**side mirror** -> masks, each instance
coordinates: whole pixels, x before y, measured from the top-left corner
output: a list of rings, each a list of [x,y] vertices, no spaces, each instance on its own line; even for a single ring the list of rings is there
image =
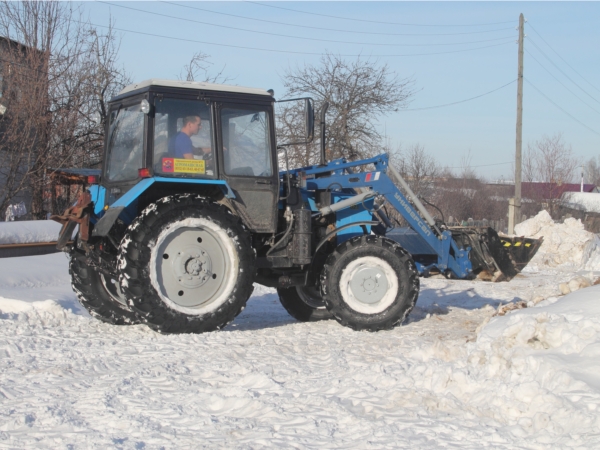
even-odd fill
[[[305,98],[305,136],[307,142],[312,142],[314,135],[314,109],[312,103],[312,99],[308,98]]]
[[[312,98],[308,97],[299,98],[280,100],[276,103],[293,102],[298,102],[302,100],[305,102],[304,109],[304,113],[305,125],[304,123],[305,138],[304,142],[287,142],[289,143],[278,144],[278,147],[290,146],[295,145],[304,145],[308,144],[313,141],[314,135],[314,111],[313,102]],[[300,107],[301,103],[297,105]]]

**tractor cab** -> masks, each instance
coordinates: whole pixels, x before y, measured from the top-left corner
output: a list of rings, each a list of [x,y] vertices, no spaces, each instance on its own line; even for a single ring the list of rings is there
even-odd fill
[[[279,183],[273,113],[274,97],[265,90],[196,82],[161,80],[153,79],[129,86],[110,102],[109,119],[106,132],[105,160],[101,180],[105,193],[104,207],[121,206],[119,200],[148,177],[155,181],[145,194],[150,197],[146,202],[154,201],[156,196],[164,196],[165,191],[176,190],[182,183],[187,183],[186,189],[194,192],[205,193],[220,183],[221,191],[250,229],[256,232],[273,232],[276,227],[277,196]]]

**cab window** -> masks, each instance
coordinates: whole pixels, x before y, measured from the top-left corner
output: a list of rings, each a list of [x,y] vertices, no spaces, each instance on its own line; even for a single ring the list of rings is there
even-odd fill
[[[138,170],[143,167],[144,125],[144,115],[140,108],[140,103],[128,106],[124,106],[111,112],[110,119],[109,143],[108,150],[109,159],[107,167],[107,179],[109,182],[114,181],[128,181],[135,180],[138,176]]]
[[[221,121],[223,141],[223,150],[224,170],[227,175],[240,176],[261,176],[265,177],[272,176],[273,172],[271,155],[269,112],[255,109],[235,108],[226,107],[221,110]]]
[[[213,149],[213,143],[211,127],[210,107],[203,101],[172,99],[167,98],[155,101],[153,152],[153,160],[154,172],[161,176],[209,177],[214,176]]]

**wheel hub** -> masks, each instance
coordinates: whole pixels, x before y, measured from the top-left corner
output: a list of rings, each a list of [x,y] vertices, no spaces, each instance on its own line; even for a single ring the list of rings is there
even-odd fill
[[[385,295],[388,289],[388,282],[386,277],[384,271],[377,267],[363,266],[354,273],[350,282],[350,287],[356,299],[363,303],[371,304],[379,302]]]
[[[174,259],[172,265],[173,274],[181,286],[188,288],[196,288],[201,286],[208,281],[212,274],[212,261],[207,251],[200,246],[194,246],[190,249],[180,251]]]
[[[228,246],[227,235],[223,237],[218,230],[213,229],[212,224],[208,223],[198,227],[185,226],[166,230],[165,238],[159,241],[156,247],[153,267],[155,271],[156,283],[157,288],[167,301],[184,308],[202,308],[219,298],[226,286],[230,272],[237,265],[231,257],[233,250]]]

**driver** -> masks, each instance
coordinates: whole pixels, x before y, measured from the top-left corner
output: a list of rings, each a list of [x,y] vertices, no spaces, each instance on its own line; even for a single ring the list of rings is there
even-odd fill
[[[176,158],[191,159],[196,159],[193,154],[200,152],[202,157],[198,159],[206,159],[206,155],[209,155],[211,151],[211,147],[194,147],[191,140],[191,136],[198,134],[201,128],[201,119],[198,115],[184,116],[182,127],[179,133],[169,141],[168,152]]]

